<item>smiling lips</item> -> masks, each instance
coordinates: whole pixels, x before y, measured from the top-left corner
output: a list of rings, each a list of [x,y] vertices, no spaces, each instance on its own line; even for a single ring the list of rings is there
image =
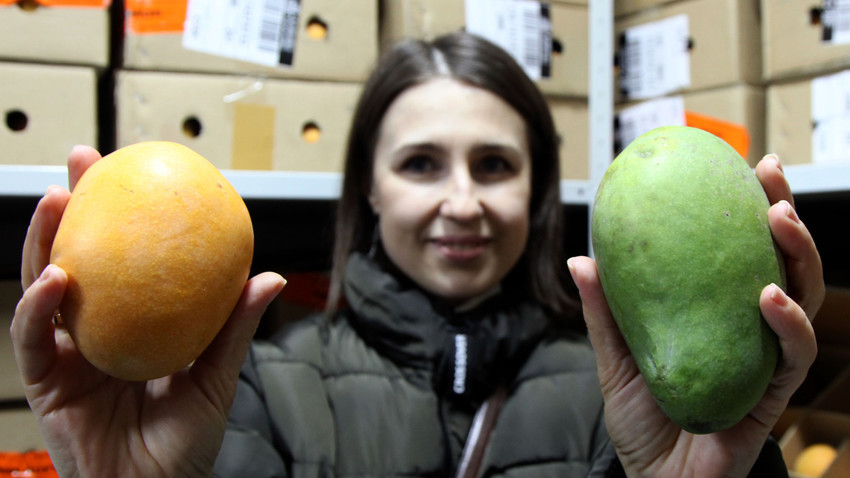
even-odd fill
[[[473,236],[469,237],[442,237],[431,239],[430,242],[436,246],[440,254],[445,258],[451,261],[460,262],[467,262],[476,259],[482,255],[487,245],[491,243],[491,239],[478,236]]]

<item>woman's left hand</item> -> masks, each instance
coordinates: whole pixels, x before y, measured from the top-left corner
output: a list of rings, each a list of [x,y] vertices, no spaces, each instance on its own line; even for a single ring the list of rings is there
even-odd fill
[[[816,355],[817,346],[810,321],[822,304],[825,292],[821,260],[811,235],[796,214],[790,189],[778,160],[774,155],[767,155],[757,164],[756,173],[770,201],[769,222],[775,240],[785,256],[788,295],[775,285],[768,285],[761,291],[760,306],[764,318],[779,338],[782,354],[775,373],[762,399],[745,418],[732,428],[712,434],[696,435],[684,431],[668,418],[657,405],[642,378],[608,307],[597,272],[595,261],[587,257],[574,257],[569,260],[569,269],[580,292],[585,320],[597,358],[598,371],[605,402],[606,424],[621,461],[629,476],[746,476],[757,458],[769,434],[796,390],[802,383]]]

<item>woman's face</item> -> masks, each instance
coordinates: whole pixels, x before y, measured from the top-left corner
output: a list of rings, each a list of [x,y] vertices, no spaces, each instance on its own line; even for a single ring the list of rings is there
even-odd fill
[[[383,249],[399,269],[432,294],[454,302],[470,299],[489,290],[502,280],[522,255],[528,238],[531,173],[531,162],[524,121],[516,111],[499,97],[485,90],[446,78],[438,78],[408,89],[391,104],[382,121],[375,150],[373,179],[369,199],[378,216]]]

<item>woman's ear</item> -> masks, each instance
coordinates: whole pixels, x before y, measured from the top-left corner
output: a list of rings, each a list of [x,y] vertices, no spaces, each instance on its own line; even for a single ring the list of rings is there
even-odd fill
[[[380,214],[380,204],[377,198],[377,195],[375,191],[374,185],[369,189],[368,200],[372,208],[373,212],[376,216]]]

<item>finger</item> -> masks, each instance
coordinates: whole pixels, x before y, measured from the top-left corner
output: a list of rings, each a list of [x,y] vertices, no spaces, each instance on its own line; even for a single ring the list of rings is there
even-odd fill
[[[814,332],[804,310],[792,300],[775,283],[763,288],[760,298],[760,308],[765,320],[778,337],[781,351],[781,356],[776,371],[765,396],[753,413],[758,420],[771,426],[783,411],[792,396],[805,379],[817,353],[817,344]]]
[[[53,317],[62,299],[67,282],[67,276],[61,268],[51,265],[45,269],[36,282],[26,289],[16,308],[10,331],[17,364],[24,383],[28,385],[39,382],[53,365],[56,359],[56,345],[54,335]]]
[[[770,204],[776,203],[784,199],[794,206],[794,200],[789,183],[787,181],[779,158],[774,154],[768,154],[761,159],[755,169],[755,173],[765,191]]]
[[[630,354],[609,307],[602,288],[595,261],[588,257],[579,256],[570,258],[567,262],[571,274],[580,294],[584,318],[588,328],[589,337],[597,357],[599,372],[603,385],[607,382],[612,381],[614,386],[621,385],[630,378],[628,371],[619,368],[616,364],[631,363]],[[616,379],[618,374],[621,380]]]
[[[771,229],[774,239],[783,253],[786,266],[787,284],[788,293],[802,308],[809,318],[814,318],[824,299],[825,291],[822,262],[819,253],[811,235],[806,227],[800,220],[791,204],[786,201],[782,200],[770,207],[768,214]]]
[[[207,396],[228,400],[232,398],[239,372],[262,315],[270,303],[281,291],[286,283],[285,279],[276,273],[267,272],[256,276],[247,282],[240,299],[226,324],[211,344],[197,360],[191,369],[191,373],[198,378],[212,374],[217,380],[199,380],[213,388]]]
[[[48,263],[53,241],[66,205],[70,197],[70,193],[64,188],[57,186],[51,186],[37,205],[28,228],[23,247],[21,269],[21,280],[23,289],[25,290],[37,279]]]
[[[94,163],[101,158],[100,154],[94,148],[83,145],[77,145],[73,147],[68,159],[69,188],[72,191],[85,171]]]

